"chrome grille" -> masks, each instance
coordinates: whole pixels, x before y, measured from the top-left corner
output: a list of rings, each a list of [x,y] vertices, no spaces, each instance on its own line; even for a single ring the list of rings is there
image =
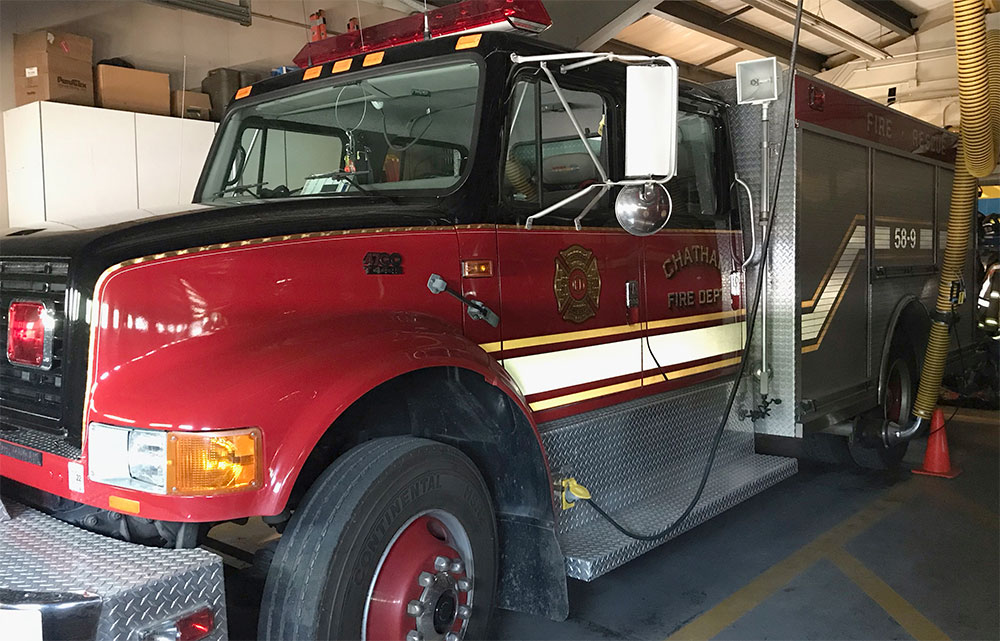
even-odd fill
[[[63,360],[66,330],[65,316],[69,261],[61,258],[0,258],[0,308],[3,314],[0,329],[4,342],[4,353],[0,357],[0,429],[0,438],[8,438],[6,433],[15,428],[26,428],[57,436],[66,436],[62,425],[63,403]],[[44,371],[28,367],[13,365],[6,359],[8,312],[11,302],[18,299],[41,301],[54,311],[56,319],[54,331],[52,368]]]

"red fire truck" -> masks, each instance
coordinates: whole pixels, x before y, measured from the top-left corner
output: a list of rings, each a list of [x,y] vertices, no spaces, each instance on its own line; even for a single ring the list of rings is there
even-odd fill
[[[260,516],[282,534],[269,567],[258,623],[261,639],[457,639],[482,637],[494,606],[562,618],[568,613],[567,577],[589,581],[794,473],[796,447],[823,435],[861,459],[897,463],[906,444],[870,437],[853,416],[908,417],[932,300],[954,152],[949,134],[807,77],[795,76],[793,96],[778,91],[775,112],[792,97],[787,130],[776,115],[764,124],[754,105],[737,106],[733,83],[710,88],[679,82],[670,59],[573,53],[496,29],[540,30],[550,22],[539,2],[490,0],[469,11],[469,2],[309,44],[296,59],[304,69],[241,89],[221,125],[189,211],[86,229],[22,229],[4,235],[0,271],[6,355],[3,360],[0,471],[9,518],[0,522],[0,615],[16,610],[47,638],[221,639],[227,628],[220,558],[199,547],[212,525]],[[741,194],[772,187],[768,172],[780,179],[774,212],[758,197],[755,207],[774,219],[773,244],[766,255],[754,209]],[[746,346],[748,299],[763,265],[768,290],[760,314],[767,327]]]

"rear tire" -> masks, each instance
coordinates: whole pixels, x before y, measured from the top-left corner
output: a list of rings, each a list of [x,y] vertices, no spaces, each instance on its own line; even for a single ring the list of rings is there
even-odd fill
[[[849,439],[848,446],[852,458],[858,466],[868,469],[887,470],[899,468],[910,443],[903,442],[887,448],[881,437],[881,426],[886,419],[898,424],[907,421],[911,414],[916,393],[918,380],[916,359],[911,350],[897,344],[893,348],[890,354],[884,397],[880,406],[857,418],[854,435]]]
[[[497,539],[495,519],[488,489],[474,464],[458,449],[433,441],[411,437],[373,439],[349,451],[323,472],[307,493],[280,540],[267,577],[259,618],[259,638],[263,641],[357,639],[400,641],[416,629],[424,641],[449,638],[474,639],[486,636],[495,595],[497,564]]]

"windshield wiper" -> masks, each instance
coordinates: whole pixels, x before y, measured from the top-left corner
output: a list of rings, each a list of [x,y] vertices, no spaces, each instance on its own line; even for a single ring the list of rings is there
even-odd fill
[[[267,181],[258,183],[246,185],[236,185],[225,188],[213,194],[213,197],[217,197],[225,194],[229,192],[242,191],[249,191],[250,189],[264,186],[269,184]]]

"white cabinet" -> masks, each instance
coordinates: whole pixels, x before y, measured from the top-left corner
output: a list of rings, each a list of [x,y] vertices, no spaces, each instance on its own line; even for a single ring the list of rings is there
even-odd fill
[[[150,216],[149,210],[181,206],[191,202],[196,183],[216,129],[216,123],[48,102],[37,102],[3,112],[10,226],[30,226],[50,221],[72,224],[104,215],[135,212],[118,218]]]
[[[144,114],[135,114],[135,144],[138,192],[138,206],[144,209],[190,203],[208,151],[214,136],[216,126],[214,122],[175,118]]]
[[[134,113],[56,103],[42,102],[40,106],[42,157],[46,220],[69,222],[77,216],[90,216],[136,208],[137,199],[136,180],[136,155]]]

